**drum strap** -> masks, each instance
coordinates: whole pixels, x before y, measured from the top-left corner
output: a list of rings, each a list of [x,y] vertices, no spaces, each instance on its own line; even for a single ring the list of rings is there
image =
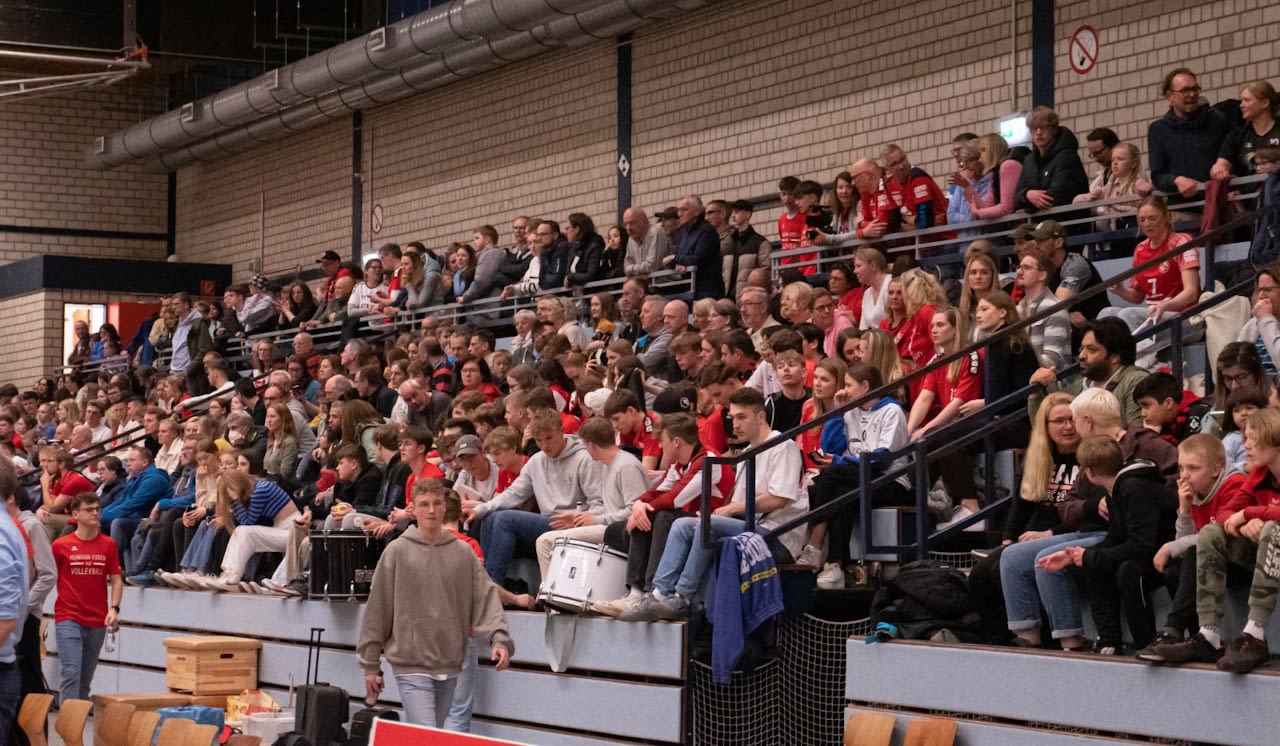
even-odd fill
[[[556,612],[549,607],[546,612],[545,639],[549,665],[553,672],[560,673],[567,670],[575,641],[579,615]]]

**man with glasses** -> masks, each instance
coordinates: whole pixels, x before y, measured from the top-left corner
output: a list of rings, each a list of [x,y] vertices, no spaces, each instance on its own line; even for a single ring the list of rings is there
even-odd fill
[[[1067,311],[1060,310],[1027,328],[1031,344],[1043,368],[1034,375],[1033,379],[1047,386],[1051,385],[1058,370],[1064,370],[1072,361],[1071,341],[1072,337],[1071,326]],[[1026,319],[1058,304],[1059,300],[1048,288],[1048,279],[1053,267],[1048,257],[1038,249],[1033,248],[1020,253],[1020,260],[1016,270],[1016,281],[1023,290],[1024,296],[1018,307],[1019,319]]]
[[[1031,135],[1032,149],[1024,160],[1015,195],[1015,209],[1024,209],[1030,212],[1070,204],[1075,196],[1088,191],[1089,183],[1078,153],[1078,140],[1072,131],[1060,125],[1058,116],[1052,108],[1038,105],[1026,118],[1026,124]]]
[[[1089,185],[1089,192],[1100,191],[1109,183],[1111,175],[1111,154],[1114,147],[1119,144],[1120,140],[1114,131],[1108,128],[1095,128],[1086,137],[1086,148],[1091,159],[1101,167],[1098,173]]]
[[[107,629],[117,625],[124,585],[116,542],[100,532],[101,519],[98,495],[91,492],[77,494],[71,501],[71,512],[76,521],[76,531],[53,542],[52,549],[57,569],[57,592],[55,606],[55,630],[60,668],[60,701],[89,698],[91,684]],[[110,588],[110,601],[108,605],[108,584]]]
[[[887,177],[884,181],[884,188],[893,207],[900,211],[904,220],[910,220],[914,229],[923,229],[946,224],[947,198],[932,177],[921,168],[912,166],[905,151],[898,144],[891,144],[885,147],[882,156]]]
[[[1148,155],[1153,183],[1157,189],[1170,193],[1176,192],[1185,198],[1193,198],[1209,175],[1222,143],[1231,128],[1225,115],[1200,101],[1201,88],[1194,73],[1186,68],[1176,68],[1164,77],[1161,90],[1170,107],[1163,117],[1152,122],[1148,128]]]
[[[857,238],[877,239],[886,234],[901,230],[901,213],[896,210],[884,187],[884,173],[882,167],[872,158],[861,158],[851,163],[850,172],[854,186],[859,192],[859,220],[856,230]]]

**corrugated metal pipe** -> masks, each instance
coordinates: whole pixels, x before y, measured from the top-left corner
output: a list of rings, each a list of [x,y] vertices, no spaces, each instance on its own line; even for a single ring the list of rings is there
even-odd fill
[[[369,110],[556,48],[581,45],[628,33],[653,20],[675,17],[718,0],[457,0],[414,16],[128,128],[100,137],[85,150],[90,165],[103,169],[139,162],[160,170],[170,170],[254,148],[359,110]]]

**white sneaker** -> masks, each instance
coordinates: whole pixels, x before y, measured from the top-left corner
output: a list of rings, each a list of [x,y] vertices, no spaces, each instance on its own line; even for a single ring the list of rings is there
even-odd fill
[[[811,545],[806,544],[795,559],[795,564],[807,566],[817,569],[823,567],[824,552],[820,549]]]
[[[946,522],[941,522],[936,525],[936,530],[942,530],[951,526],[974,515],[973,511],[962,505],[959,505],[954,508],[950,518]]]
[[[817,576],[817,586],[821,589],[829,590],[845,588],[845,574],[843,568],[837,563],[827,563],[824,568]]]
[[[636,607],[644,596],[642,592],[633,589],[626,595],[616,600],[605,602],[596,602],[592,604],[592,610],[601,615],[616,618],[623,613]]]

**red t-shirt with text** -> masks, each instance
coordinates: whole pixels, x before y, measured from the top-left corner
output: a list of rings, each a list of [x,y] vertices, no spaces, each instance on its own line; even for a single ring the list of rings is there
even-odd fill
[[[51,544],[57,570],[57,597],[55,603],[55,621],[72,621],[85,627],[103,628],[108,610],[108,579],[121,573],[117,544],[108,536],[101,534],[91,540],[85,541],[73,533],[59,538]]]

